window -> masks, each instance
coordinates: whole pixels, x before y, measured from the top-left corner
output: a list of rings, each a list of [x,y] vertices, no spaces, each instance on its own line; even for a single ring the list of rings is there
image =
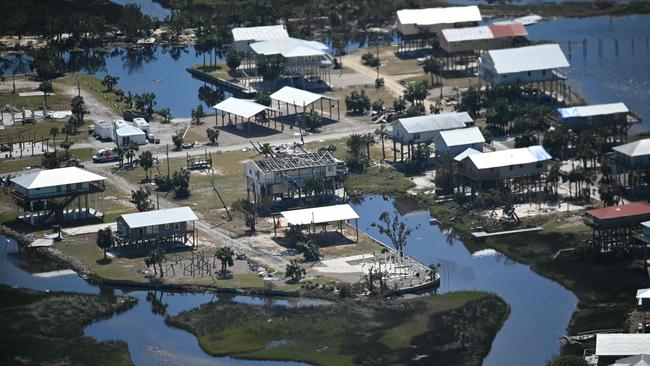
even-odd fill
[[[151,226],[147,226],[145,230],[145,232],[148,236],[149,235],[153,233],[153,228]]]
[[[82,188],[82,183],[78,183],[77,182],[76,187],[77,190],[81,190]]]
[[[413,138],[417,140],[418,139],[420,139],[420,133],[414,133]]]
[[[513,170],[513,166],[509,166],[509,170]]]
[[[536,164],[537,169],[538,168],[542,168],[543,167],[543,163],[539,162]]]
[[[170,226],[169,224],[165,224],[165,230],[169,230]]]
[[[530,77],[532,76],[532,72],[530,71],[529,70],[527,74],[529,78]]]
[[[156,225],[152,227],[152,231],[154,234],[158,234],[159,230],[159,226],[157,225]]]
[[[521,165],[520,163],[519,168],[523,168],[524,167],[522,163]]]
[[[542,70],[542,75],[546,75],[546,70]]]
[[[61,192],[62,189],[61,186],[56,186],[56,192]]]
[[[181,230],[181,224],[177,222],[178,223],[174,223],[174,230],[179,231]]]

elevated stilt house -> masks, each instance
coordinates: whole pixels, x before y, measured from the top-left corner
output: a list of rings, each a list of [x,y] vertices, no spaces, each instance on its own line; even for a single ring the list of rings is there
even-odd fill
[[[472,194],[491,188],[498,188],[507,187],[514,193],[529,193],[542,191],[546,184],[546,179],[547,166],[551,158],[550,154],[540,145],[522,148],[503,150],[481,153],[470,148],[454,159],[458,162],[456,185],[464,194],[466,187],[470,188]]]
[[[449,70],[456,69],[456,64],[461,63],[466,65],[466,69],[471,63],[475,63],[480,55],[489,50],[509,48],[523,46],[528,44],[527,38],[528,34],[525,28],[522,24],[512,23],[499,25],[493,24],[475,27],[453,28],[444,29],[440,31],[439,42],[440,48],[445,52],[443,60],[443,67]]]
[[[557,70],[571,66],[558,44],[541,44],[522,47],[487,51],[479,60],[479,78],[491,86],[514,84],[530,86],[548,93],[557,99],[566,97],[566,77]]]
[[[25,221],[33,225],[47,223],[50,219],[59,224],[67,220],[76,220],[95,217],[103,217],[104,207],[105,177],[77,167],[62,168],[38,171],[11,178],[9,186],[5,187],[5,191],[15,202],[18,216]],[[100,195],[102,200],[98,203]]]
[[[325,191],[333,194],[339,187],[343,178],[347,174],[347,170],[342,162],[336,159],[327,151],[291,155],[280,157],[272,157],[260,160],[252,160],[245,163],[245,174],[247,182],[248,199],[257,202],[262,202],[268,199],[302,197],[304,184],[306,179],[313,178],[321,180]]]
[[[631,142],[611,148],[614,152],[614,171],[617,177],[619,184],[629,189],[639,189],[645,187],[646,191],[650,186],[650,138],[640,140]]]
[[[127,214],[121,216],[117,218],[117,229],[115,233],[115,242],[117,246],[128,246],[135,245],[148,246],[146,245],[154,246],[162,244],[174,244],[189,245],[195,248],[198,244],[198,232],[195,227],[195,221],[199,219],[189,207],[178,207],[168,209],[149,211]]]
[[[469,128],[457,129],[453,130],[441,131],[438,136],[434,139],[435,152],[436,156],[440,156],[444,154],[452,154],[454,157],[470,148],[478,152],[483,152],[485,143],[485,139],[478,127],[471,127]]]
[[[397,52],[407,52],[435,46],[440,31],[444,29],[477,26],[482,19],[478,6],[453,6],[451,7],[442,7],[422,9],[404,9],[397,11],[397,21],[396,26],[399,38],[399,42]]]
[[[592,238],[590,244],[591,248],[600,252],[610,252],[616,250],[624,250],[629,249],[636,245],[641,243],[635,236],[635,232],[642,229],[641,223],[650,219],[650,204],[642,202],[634,202],[632,203],[590,210],[586,212],[583,219],[585,224],[592,229]]]
[[[627,142],[628,131],[636,124],[641,123],[641,117],[637,114],[630,111],[624,103],[610,103],[608,104],[602,104],[560,108],[556,109],[554,113],[549,116],[552,124],[566,127],[570,132],[573,140],[575,141],[579,135],[585,131],[591,131],[595,134],[598,144],[606,144],[610,146]]]
[[[246,74],[255,68],[255,55],[250,46],[253,43],[272,40],[289,38],[289,35],[284,25],[271,25],[269,26],[245,27],[237,27],[232,29],[233,44],[232,45],[233,50],[239,53],[242,58],[243,62],[239,69]]]
[[[431,144],[439,135],[441,131],[460,129],[464,128],[473,124],[473,120],[467,112],[449,112],[451,113],[435,114],[397,119],[392,124],[393,156],[393,160],[397,161],[397,143],[400,143],[400,160],[404,161],[404,147],[405,145],[409,160],[413,153],[414,146],[425,145]]]

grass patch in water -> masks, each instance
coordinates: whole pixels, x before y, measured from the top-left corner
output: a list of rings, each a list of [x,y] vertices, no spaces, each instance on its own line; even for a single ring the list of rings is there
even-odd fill
[[[115,365],[133,365],[126,343],[118,341],[98,342],[90,337],[84,336],[83,329],[92,322],[111,316],[116,313],[129,309],[135,302],[120,297],[104,296],[58,292],[47,293],[24,289],[16,289],[0,284],[0,364],[6,365],[17,364]]]
[[[409,189],[415,187],[414,183],[402,173],[390,168],[372,166],[367,168],[365,172],[361,173],[350,173],[346,180],[347,189],[351,191],[355,190],[363,194],[385,194],[389,195],[396,194],[403,194]]]
[[[345,301],[326,306],[297,308],[269,307],[222,302],[210,303],[167,319],[168,324],[190,331],[198,337],[200,346],[207,352],[214,355],[234,355],[241,358],[303,361],[319,365],[384,364],[408,363],[424,365],[441,362],[447,365],[479,365],[489,350],[493,339],[508,315],[508,306],[496,296],[479,292],[458,292],[446,294],[391,301],[382,304]],[[463,329],[470,327],[476,330],[471,337],[463,337]]]

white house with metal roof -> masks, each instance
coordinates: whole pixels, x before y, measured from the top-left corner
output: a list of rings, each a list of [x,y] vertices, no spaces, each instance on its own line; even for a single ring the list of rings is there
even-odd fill
[[[290,80],[292,83],[298,82],[300,86],[305,84],[304,78],[315,79],[329,84],[330,72],[334,62],[329,52],[329,47],[322,42],[305,40],[289,37],[256,42],[249,45],[252,54],[255,59],[255,70],[251,70],[252,76],[258,77],[259,76],[266,78],[268,75],[258,75],[260,69],[256,66],[263,62],[268,65],[273,65],[279,67],[281,71],[277,78]]]
[[[555,112],[555,116],[559,124],[566,126],[567,128],[577,130],[585,128],[606,128],[610,127],[635,124],[641,122],[640,118],[630,111],[624,103],[620,102],[618,103],[613,103],[578,106],[573,107],[557,108]]]
[[[116,244],[120,245],[141,244],[151,244],[155,245],[167,243],[180,243],[185,245],[189,242],[194,247],[197,243],[197,234],[195,226],[195,222],[198,218],[190,207],[176,207],[173,208],[125,214],[117,218]],[[191,227],[187,223],[192,223]]]
[[[507,182],[513,178],[532,177],[530,178],[538,177],[547,171],[547,164],[552,158],[542,146],[536,144],[536,146],[479,153],[467,154],[463,151],[464,157],[459,163],[458,174],[464,180],[469,180],[471,187],[481,189],[481,184],[488,182]]]
[[[113,141],[119,146],[126,146],[132,143],[139,145],[143,145],[147,143],[146,133],[142,130],[140,128],[129,125],[128,126],[115,129]]]
[[[520,44],[525,44],[526,38],[528,34],[523,25],[519,24],[497,25],[491,24],[481,26],[457,28],[448,28],[440,31],[439,42],[441,48],[449,53],[489,50],[495,49],[510,48]]]
[[[11,196],[16,204],[17,208],[23,210],[23,218],[33,224],[44,222],[55,214],[55,222],[61,222],[66,218],[78,219],[90,216],[96,216],[98,212],[98,194],[101,194],[101,212],[103,212],[104,205],[105,177],[77,167],[66,167],[57,169],[43,170],[29,173],[11,178],[9,187],[5,187],[5,192]],[[91,195],[94,195],[95,206],[91,208]],[[69,210],[64,211],[67,206],[72,206]],[[83,196],[85,205],[81,204]],[[75,199],[77,204],[75,209]]]
[[[641,170],[648,170],[650,175],[650,138],[647,138],[631,142],[611,148],[614,152],[615,169],[617,173],[622,173]]]
[[[490,50],[479,59],[479,74],[482,79],[493,85],[542,82],[565,79],[557,70],[563,68],[569,67],[570,65],[563,52],[558,44],[542,44],[523,47],[494,50]]]
[[[485,139],[478,127],[469,127],[471,128],[466,128],[442,131],[434,138],[435,152],[437,156],[444,154],[452,154],[455,156],[469,149],[482,153]]]
[[[435,114],[397,119],[392,124],[392,134],[393,140],[405,145],[408,144],[431,143],[439,135],[441,131],[458,129],[467,127],[469,125],[473,124],[473,120],[467,112],[451,112],[449,113]]]
[[[397,11],[397,21],[396,26],[398,31],[402,37],[416,36],[423,34],[435,34],[439,31],[446,28],[455,28],[476,25],[483,19],[478,6],[453,6],[451,7],[442,7],[422,9],[403,9]]]
[[[257,42],[289,38],[289,35],[284,25],[271,25],[269,26],[245,27],[237,27],[232,29],[233,43],[233,48],[238,52],[251,52],[250,44]]]

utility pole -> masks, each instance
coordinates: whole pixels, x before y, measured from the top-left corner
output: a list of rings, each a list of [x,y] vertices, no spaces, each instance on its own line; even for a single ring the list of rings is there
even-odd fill
[[[169,179],[170,177],[170,170],[169,155],[168,144],[166,144],[166,156],[168,172],[167,178]]]

